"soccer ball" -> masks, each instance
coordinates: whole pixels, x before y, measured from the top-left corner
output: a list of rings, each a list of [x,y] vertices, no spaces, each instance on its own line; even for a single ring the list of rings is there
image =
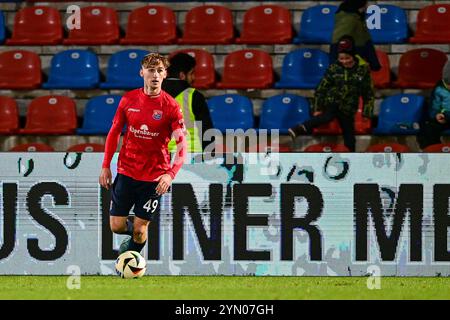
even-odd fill
[[[146,261],[141,255],[141,254],[135,251],[126,251],[119,256],[116,261],[115,266],[117,274],[123,278],[138,278],[142,277],[145,273],[146,269]]]

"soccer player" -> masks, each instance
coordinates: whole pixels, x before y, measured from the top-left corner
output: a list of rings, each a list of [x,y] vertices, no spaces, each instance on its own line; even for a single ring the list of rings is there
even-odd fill
[[[140,74],[144,82],[144,87],[127,92],[121,99],[110,130],[106,139],[104,158],[99,179],[100,186],[110,189],[112,177],[110,163],[118,145],[121,133],[126,124],[126,129],[119,155],[117,166],[117,175],[112,186],[112,203],[110,213],[110,226],[113,233],[130,235],[120,244],[119,254],[129,250],[140,252],[147,242],[147,229],[149,224],[159,212],[161,196],[167,192],[172,182],[183,163],[186,156],[187,147],[185,135],[186,131],[180,106],[170,95],[161,89],[162,82],[167,75],[168,60],[160,54],[152,53],[145,56],[142,60]],[[177,148],[172,166],[167,146],[172,136],[176,139]],[[134,206],[135,219],[129,217],[129,211]]]

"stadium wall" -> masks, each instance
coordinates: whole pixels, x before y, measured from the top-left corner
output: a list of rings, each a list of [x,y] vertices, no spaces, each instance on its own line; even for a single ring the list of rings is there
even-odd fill
[[[270,275],[303,276],[364,276],[377,269],[384,276],[450,276],[449,231],[450,222],[449,209],[450,186],[448,179],[450,164],[447,154],[369,154],[293,153],[289,154],[255,154],[231,155],[205,161],[192,156],[177,176],[170,193],[163,196],[161,216],[150,226],[150,245],[144,248],[143,255],[148,259],[148,275]],[[103,155],[98,153],[2,153],[0,159],[0,274],[67,274],[77,269],[83,274],[114,274],[114,263],[122,236],[113,235],[109,229],[110,192],[99,187],[98,178]],[[117,158],[115,156],[112,169],[114,173]]]

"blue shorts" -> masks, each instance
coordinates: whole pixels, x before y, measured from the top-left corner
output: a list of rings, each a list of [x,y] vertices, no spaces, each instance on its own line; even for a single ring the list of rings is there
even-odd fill
[[[158,195],[155,190],[158,182],[139,181],[127,176],[121,174],[117,174],[112,187],[112,201],[110,213],[111,216],[120,216],[125,217],[129,215],[129,212],[134,205],[133,211],[137,217],[151,222],[160,211],[160,205],[161,195]]]

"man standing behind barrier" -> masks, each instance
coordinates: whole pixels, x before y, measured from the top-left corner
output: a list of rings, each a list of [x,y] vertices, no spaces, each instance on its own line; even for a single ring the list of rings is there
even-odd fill
[[[112,178],[110,163],[117,147],[122,130],[126,124],[126,129],[117,164],[117,175],[112,186],[112,204],[110,214],[110,227],[113,232],[119,234],[126,234],[130,236],[120,245],[119,254],[129,250],[140,252],[146,244],[148,225],[155,217],[159,213],[161,196],[167,192],[173,180],[183,164],[187,150],[184,122],[179,104],[167,93],[160,88],[167,73],[168,62],[166,58],[156,53],[150,53],[142,59],[140,74],[144,81],[144,87],[127,92],[121,99],[106,140],[104,159],[99,180],[100,185],[109,189]],[[177,148],[173,164],[170,164],[170,156],[167,147],[171,137],[175,137]],[[135,219],[129,219],[129,212],[134,205]]]
[[[191,87],[194,81],[194,70],[196,63],[195,58],[186,53],[180,52],[171,57],[169,61],[170,65],[168,69],[168,77],[163,81],[162,89],[170,94],[181,106],[186,128],[189,134],[187,139],[188,151],[201,153],[209,142],[203,141],[202,136],[202,132],[212,128],[212,122],[206,101],[202,93]],[[172,140],[169,144],[169,151],[172,152],[175,150],[175,142]],[[196,121],[201,122],[201,129],[194,126]]]

